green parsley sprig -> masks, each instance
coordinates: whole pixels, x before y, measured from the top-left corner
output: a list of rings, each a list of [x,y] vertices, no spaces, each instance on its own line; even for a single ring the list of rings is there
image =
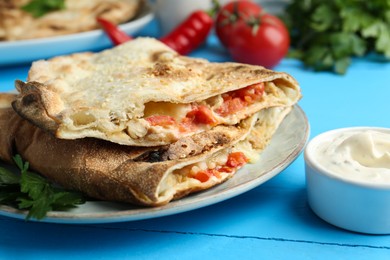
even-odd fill
[[[65,0],[32,0],[27,4],[23,6],[22,5],[22,10],[29,12],[32,16],[37,18],[42,16],[49,12],[58,10],[65,9]]]
[[[13,157],[15,163],[20,171],[20,175],[14,173],[6,168],[0,167],[0,204],[11,206],[21,210],[27,210],[28,212],[26,219],[35,218],[39,220],[45,217],[48,212],[54,210],[64,210],[72,208],[85,202],[85,200],[81,194],[74,192],[66,191],[62,188],[56,187],[45,178],[33,172],[29,171],[29,163],[23,161],[20,155],[17,155]]]
[[[292,51],[288,55],[302,60],[306,66],[311,67],[315,70],[329,70],[340,74],[344,74],[351,63],[353,57],[366,55],[372,53],[383,55],[383,60],[390,59],[390,0],[374,0],[370,1],[360,0],[330,0],[326,1],[318,0],[293,0],[286,10],[285,21],[290,30]]]

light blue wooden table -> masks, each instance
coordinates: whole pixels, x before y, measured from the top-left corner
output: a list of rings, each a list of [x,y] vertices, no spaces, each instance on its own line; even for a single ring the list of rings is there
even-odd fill
[[[73,225],[30,222],[0,216],[0,259],[179,259],[331,259],[390,259],[390,235],[367,235],[349,232],[335,227],[319,219],[308,207],[306,197],[303,155],[276,177],[252,190],[236,197],[204,208],[169,216],[139,221],[107,224]],[[390,63],[376,63],[367,59],[356,59],[345,77],[325,72],[317,73],[305,70],[299,61],[285,59],[275,70],[288,72],[300,82],[304,97],[299,103],[307,115],[311,126],[311,138],[325,131],[337,128],[355,126],[367,126],[390,127]],[[26,80],[29,63],[25,65],[0,68],[0,91],[9,91],[13,89],[13,81],[17,79]],[[226,61],[231,60],[213,35],[209,37],[208,43],[199,50],[194,52],[190,56],[207,58],[212,61]],[[139,33],[144,36],[158,36],[157,25],[153,22]]]

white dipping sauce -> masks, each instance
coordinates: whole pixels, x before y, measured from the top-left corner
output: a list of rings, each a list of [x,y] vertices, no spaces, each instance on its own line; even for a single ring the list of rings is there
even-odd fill
[[[313,150],[313,157],[321,167],[327,170],[327,172],[345,179],[364,183],[383,184],[390,184],[390,132],[373,130],[354,130],[343,132],[336,132],[319,142]]]

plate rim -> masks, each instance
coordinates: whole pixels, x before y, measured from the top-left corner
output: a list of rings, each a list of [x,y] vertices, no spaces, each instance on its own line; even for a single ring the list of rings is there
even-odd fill
[[[45,218],[40,220],[30,219],[32,221],[50,223],[73,224],[96,224],[125,222],[143,220],[162,217],[182,213],[212,205],[224,201],[242,194],[264,183],[279,174],[291,164],[302,152],[309,139],[310,131],[310,125],[307,117],[304,111],[299,105],[295,105],[291,112],[295,111],[301,118],[304,127],[304,131],[295,148],[284,158],[265,173],[257,177],[238,184],[231,189],[223,190],[216,194],[209,196],[201,197],[197,200],[193,198],[198,194],[193,194],[187,197],[171,202],[166,205],[158,207],[148,207],[115,211],[113,212],[97,212],[74,213],[67,211],[55,211],[49,212]],[[19,219],[25,219],[26,215],[25,211],[19,210],[9,206],[0,205],[0,216],[4,216]],[[105,203],[113,205],[117,204],[123,206],[127,204],[121,203],[98,201],[93,201],[92,203],[104,204]],[[212,188],[199,193],[209,192],[225,183],[222,183]],[[134,210],[143,211],[138,214],[131,214]],[[245,168],[244,166],[240,171]],[[127,205],[130,207],[133,205]]]

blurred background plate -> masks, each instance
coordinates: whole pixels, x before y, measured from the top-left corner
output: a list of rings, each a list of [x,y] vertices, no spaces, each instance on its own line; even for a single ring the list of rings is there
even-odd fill
[[[74,34],[38,39],[16,41],[0,42],[0,66],[22,64],[26,64],[39,59],[44,59],[59,55],[85,51],[97,51],[112,46],[110,41],[101,29]],[[137,32],[150,22],[153,18],[154,14],[150,5],[145,5],[136,18],[127,23],[120,25],[120,28],[128,34],[131,35]]]

